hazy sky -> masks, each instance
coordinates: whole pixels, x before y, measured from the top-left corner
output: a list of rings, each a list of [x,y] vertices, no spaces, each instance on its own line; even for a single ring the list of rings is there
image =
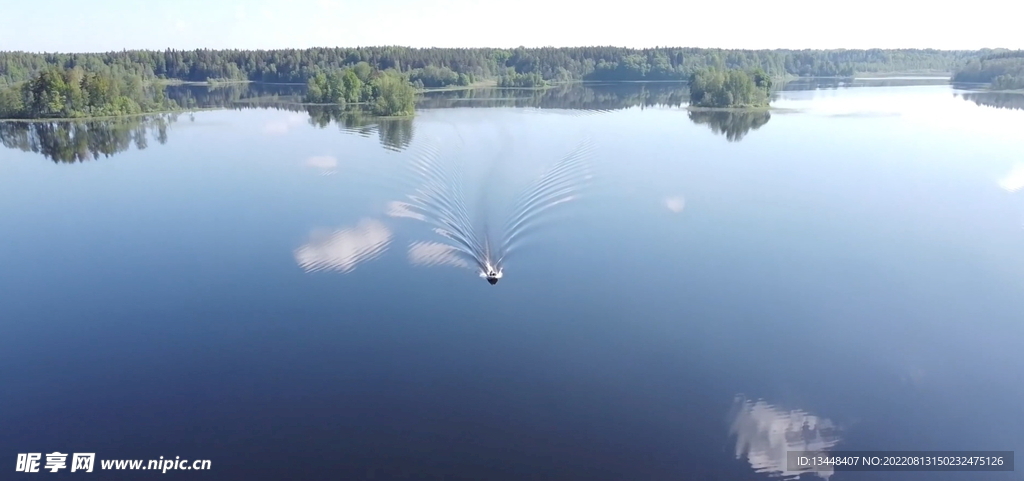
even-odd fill
[[[420,47],[481,47],[610,45],[636,47],[671,46],[742,48],[913,48],[972,49],[987,47],[1024,48],[1024,36],[1019,28],[1024,11],[1024,0],[991,0],[977,4],[956,3],[957,8],[939,7],[953,3],[899,0],[863,0],[852,2],[792,0],[783,2],[736,0],[725,2],[663,0],[590,1],[522,0],[511,2],[455,0],[182,0],[171,2],[148,0],[0,0],[0,50],[55,51],[102,51],[126,49],[259,48],[297,48],[320,46],[402,45]]]

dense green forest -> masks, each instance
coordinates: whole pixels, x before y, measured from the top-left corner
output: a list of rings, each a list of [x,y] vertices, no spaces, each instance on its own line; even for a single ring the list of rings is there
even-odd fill
[[[467,86],[473,83],[475,80],[473,73],[458,73],[448,67],[439,67],[432,65],[427,65],[426,67],[411,70],[406,73],[408,77],[415,87],[419,89],[440,88],[451,86]]]
[[[770,101],[771,81],[767,73],[760,69],[749,71],[735,69],[721,70],[713,68],[707,68],[696,72],[691,76],[689,85],[690,91],[690,105],[698,107],[711,107],[715,108],[730,107],[767,107]]]
[[[547,84],[540,74],[536,73],[518,73],[512,72],[499,77],[497,85],[503,88],[533,88],[545,86]]]
[[[686,80],[696,71],[707,67],[749,69],[760,68],[772,76],[848,76],[858,73],[925,71],[948,71],[965,61],[995,51],[883,50],[738,50],[683,48],[632,49],[612,47],[536,48],[497,49],[493,48],[418,48],[396,47],[323,48],[276,50],[176,50],[154,51],[139,50],[99,53],[50,53],[0,52],[0,86],[28,80],[31,76],[48,67],[71,68],[80,67],[87,71],[117,76],[127,74],[140,76],[144,79],[161,78],[203,82],[209,79],[231,79],[270,82],[304,83],[317,75],[364,62],[378,70],[395,69],[427,88],[467,84],[476,80],[501,78],[515,74],[536,74],[546,81],[586,80]]]
[[[381,71],[374,69],[365,62],[360,62],[354,66],[326,73],[320,72],[307,82],[308,88],[304,100],[309,103],[352,104],[367,103],[375,114],[384,116],[409,115],[413,113],[415,101],[415,88],[406,77],[394,70]]]
[[[116,76],[105,73],[88,72],[79,67],[64,70],[54,67],[48,67],[19,85],[0,90],[0,118],[68,118],[135,114],[163,110],[174,110],[178,105],[165,97],[163,86],[149,85],[138,75],[124,75]]]
[[[967,82],[990,83],[992,88],[998,90],[1005,90],[1024,89],[1024,51],[1010,51],[986,55],[966,61],[955,70],[952,78],[953,82]]]

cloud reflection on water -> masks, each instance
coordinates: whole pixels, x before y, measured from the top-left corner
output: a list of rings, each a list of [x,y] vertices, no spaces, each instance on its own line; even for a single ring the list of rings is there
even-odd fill
[[[408,255],[409,259],[412,264],[422,266],[437,266],[444,265],[463,268],[473,268],[470,264],[460,257],[457,250],[453,247],[449,245],[435,242],[416,242],[410,245]]]
[[[322,156],[312,156],[305,160],[305,165],[309,167],[315,168],[320,170],[321,175],[332,175],[336,173],[336,169],[338,162],[336,158],[328,155]]]
[[[1004,177],[998,181],[1000,187],[1009,192],[1016,192],[1024,188],[1024,163],[1016,166]]]
[[[294,251],[295,259],[299,266],[308,272],[314,272],[324,270],[332,270],[344,273],[351,272],[359,264],[379,257],[388,247],[392,239],[392,232],[382,223],[376,219],[367,218],[360,220],[356,226],[332,231],[313,231],[308,242]]]
[[[300,125],[307,123],[307,117],[308,116],[296,113],[289,113],[280,119],[268,122],[264,125],[263,132],[267,134],[285,134],[294,127]]]
[[[813,415],[801,410],[786,411],[760,400],[755,402],[738,397],[736,401],[738,409],[730,429],[730,434],[736,436],[736,459],[745,457],[755,472],[792,479],[804,474],[814,474],[827,480],[834,472],[830,469],[823,471],[789,471],[787,464],[787,451],[825,452],[835,446],[840,440],[837,427],[829,420]]]

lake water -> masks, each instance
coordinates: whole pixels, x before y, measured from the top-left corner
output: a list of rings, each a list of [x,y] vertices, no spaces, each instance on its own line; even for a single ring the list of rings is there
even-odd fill
[[[378,121],[328,109],[289,106],[265,91],[217,92],[233,110],[78,124],[0,124],[0,393],[0,456],[14,464],[17,453],[94,452],[97,459],[211,459],[210,472],[121,472],[61,473],[76,479],[378,479],[739,480],[798,475],[785,467],[786,450],[1024,450],[1024,96],[957,90],[944,82],[900,80],[802,83],[778,92],[772,113],[686,112],[686,91],[675,84],[594,85],[537,92],[443,92],[424,99],[415,119]],[[467,205],[479,219],[501,221],[509,198],[584,139],[593,141],[592,178],[580,198],[548,212],[523,248],[509,256],[501,281],[493,287],[468,268],[412,265],[410,244],[444,240],[415,220],[388,216],[389,207],[416,188],[408,166],[432,145],[463,168]],[[1019,472],[949,473],[837,472],[829,480],[1021,480]]]

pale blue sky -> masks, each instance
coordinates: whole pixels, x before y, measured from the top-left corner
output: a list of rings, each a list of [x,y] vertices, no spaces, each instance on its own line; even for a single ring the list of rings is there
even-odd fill
[[[611,45],[632,47],[673,46],[743,48],[907,48],[975,49],[985,47],[1024,48],[1019,22],[1024,15],[1024,0],[987,0],[981,9],[970,7],[945,8],[934,6],[948,2],[893,0],[862,0],[851,2],[734,0],[727,2],[662,0],[592,1],[519,0],[510,2],[455,0],[282,0],[182,0],[171,2],[151,0],[0,0],[0,50],[55,51],[102,51],[126,49],[259,48],[299,48],[319,46],[402,45],[421,47],[483,47]]]

